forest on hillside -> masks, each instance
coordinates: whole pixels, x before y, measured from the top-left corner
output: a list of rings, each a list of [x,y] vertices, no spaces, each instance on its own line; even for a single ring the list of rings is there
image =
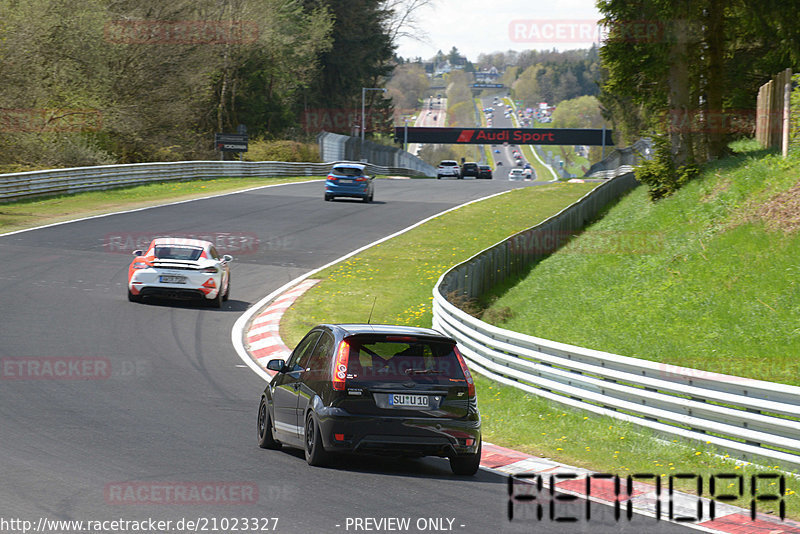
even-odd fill
[[[358,108],[361,86],[374,86],[391,72],[394,42],[413,2],[394,0],[178,0],[23,0],[0,3],[0,163],[33,167],[217,158],[213,150],[213,132],[236,132],[239,125],[246,125],[250,137],[304,139],[303,120],[311,110]]]

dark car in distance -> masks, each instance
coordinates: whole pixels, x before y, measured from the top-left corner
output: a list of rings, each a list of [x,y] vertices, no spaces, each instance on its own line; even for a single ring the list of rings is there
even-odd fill
[[[488,165],[478,165],[479,170],[478,179],[492,179],[493,177],[492,172],[492,168]]]
[[[479,178],[479,168],[477,163],[473,162],[467,162],[462,165],[461,170],[461,177],[464,178],[470,177],[475,178]]]
[[[307,462],[315,466],[325,465],[334,453],[379,454],[419,457],[424,456],[448,457],[454,474],[472,475],[479,469],[481,454],[481,422],[473,380],[469,370],[453,339],[431,329],[386,325],[352,324],[323,324],[315,327],[302,339],[286,361],[280,359],[270,360],[266,368],[277,373],[262,394],[258,412],[258,443],[261,448],[277,449],[283,444],[304,449]]]

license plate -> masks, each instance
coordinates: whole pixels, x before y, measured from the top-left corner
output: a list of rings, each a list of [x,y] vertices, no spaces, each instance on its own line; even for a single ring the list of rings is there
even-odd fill
[[[404,407],[420,407],[425,408],[429,407],[429,397],[425,395],[390,394],[389,399],[389,403],[391,406]]]
[[[351,179],[341,179],[340,182],[343,183],[349,184],[353,183],[353,180]]]
[[[183,276],[179,276],[162,275],[160,278],[160,282],[163,283],[182,284],[186,283],[186,278]]]

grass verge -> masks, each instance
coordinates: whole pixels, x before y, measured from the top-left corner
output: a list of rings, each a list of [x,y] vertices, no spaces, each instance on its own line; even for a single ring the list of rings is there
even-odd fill
[[[59,196],[29,199],[0,203],[0,234],[33,227],[85,217],[129,209],[134,209],[166,203],[237,191],[253,187],[310,180],[316,177],[282,177],[280,178],[225,178],[179,182],[164,182],[100,191],[85,192]]]
[[[509,236],[543,220],[579,198],[597,184],[559,184],[517,190],[461,208],[453,212],[440,216],[417,228],[314,275],[324,280],[295,303],[282,320],[281,332],[288,345],[293,347],[311,326],[324,322],[366,322],[374,303],[372,322],[424,326],[430,326],[432,318],[431,311],[432,289],[436,281],[445,270]]]
[[[800,386],[800,293],[798,289],[800,242],[798,207],[800,203],[800,154],[786,161],[775,155],[755,158],[746,153],[711,164],[700,177],[669,198],[652,204],[643,185],[634,191],[561,251],[540,262],[520,283],[498,295],[491,308],[515,310],[494,323],[510,330],[632,357],[720,373]]]

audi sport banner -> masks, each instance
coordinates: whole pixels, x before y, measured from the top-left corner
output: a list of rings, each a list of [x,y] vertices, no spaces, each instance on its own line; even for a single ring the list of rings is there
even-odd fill
[[[395,138],[400,142],[438,144],[500,144],[504,143],[515,144],[550,145],[613,145],[612,130],[605,130],[605,144],[603,140],[604,130],[600,129],[504,128],[477,128],[473,129],[461,128],[426,127],[395,127]],[[407,130],[407,140],[405,136]]]

